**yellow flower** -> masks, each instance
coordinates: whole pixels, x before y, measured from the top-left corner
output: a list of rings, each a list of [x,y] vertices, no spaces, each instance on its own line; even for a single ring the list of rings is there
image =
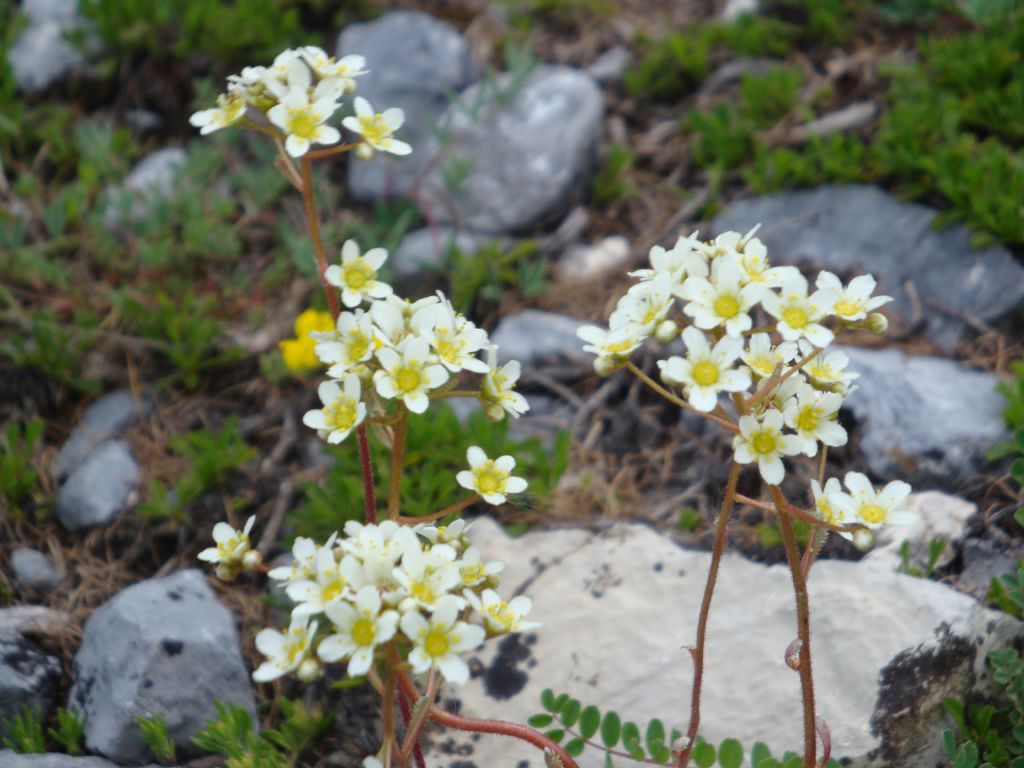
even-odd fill
[[[289,370],[297,372],[304,372],[318,368],[320,363],[315,353],[315,347],[316,341],[310,336],[310,332],[322,332],[334,330],[334,323],[329,313],[312,309],[308,309],[297,317],[294,327],[296,338],[281,341],[279,345],[285,363]]]

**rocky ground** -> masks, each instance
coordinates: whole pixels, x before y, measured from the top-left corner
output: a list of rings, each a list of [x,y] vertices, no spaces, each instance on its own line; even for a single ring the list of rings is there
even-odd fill
[[[532,595],[543,631],[489,646],[474,662],[470,686],[447,694],[464,712],[524,719],[539,710],[539,691],[552,687],[643,721],[654,716],[683,727],[692,668],[682,646],[691,642],[728,448],[724,438],[661,404],[625,375],[596,380],[575,332],[582,323],[601,321],[651,247],[698,229],[707,236],[757,225],[774,263],[878,277],[880,291],[893,296],[888,338],[854,336],[843,350],[862,377],[841,416],[851,443],[829,455],[828,474],[866,470],[878,483],[901,478],[914,484],[921,525],[893,534],[865,556],[837,538],[829,542],[811,578],[820,711],[832,726],[833,752],[859,766],[923,768],[941,760],[942,699],[987,691],[986,652],[1020,638],[1020,622],[985,603],[991,580],[1013,569],[1023,541],[1013,517],[1021,493],[987,451],[1010,438],[997,385],[1019,354],[1024,277],[1019,246],[979,245],[964,223],[935,230],[936,201],[908,202],[894,189],[861,181],[759,195],[735,179],[700,172],[678,130],[682,106],[644,103],[622,81],[638,56],[637,35],[736,12],[733,4],[630,2],[608,15],[540,17],[524,32],[506,5],[448,1],[432,16],[401,3],[322,37],[340,54],[365,54],[370,71],[359,91],[372,102],[405,109],[404,138],[416,147],[409,162],[356,162],[322,180],[336,190],[328,207],[344,223],[414,212],[391,235],[394,282],[418,293],[464,279],[475,253],[485,263],[525,244],[544,278],[533,291],[523,270],[469,304],[507,358],[521,360],[531,412],[512,427],[511,438],[537,437],[553,453],[561,432],[569,435],[568,467],[545,497],[476,522],[474,537],[486,555],[508,563],[505,580]],[[232,295],[233,268],[216,261],[194,281],[224,306],[223,334],[199,355],[231,362],[195,367],[196,385],[171,370],[158,345],[120,326],[126,306],[83,295],[143,283],[82,256],[60,291],[13,270],[4,329],[29,338],[27,315],[88,309],[107,314],[81,367],[98,386],[82,391],[34,365],[3,361],[0,419],[13,424],[40,415],[47,429],[32,458],[39,487],[17,507],[0,496],[0,722],[29,704],[48,714],[60,706],[84,716],[86,757],[0,754],[2,767],[143,765],[155,760],[135,724],[139,717],[161,715],[184,765],[215,765],[190,743],[220,700],[236,703],[272,725],[275,695],[302,696],[296,685],[253,685],[254,633],[273,616],[255,579],[227,589],[195,566],[215,521],[256,515],[268,561],[310,520],[288,514],[310,504],[302,482],[322,482],[338,462],[297,421],[312,399],[313,381],[267,375],[268,361],[317,286],[286,258],[275,278]],[[783,659],[793,635],[788,575],[765,513],[746,507],[738,511],[716,605],[704,719],[707,739],[763,740],[777,752],[798,744],[798,681]],[[175,127],[143,130],[149,152],[97,195],[95,224],[129,252],[145,239],[137,230],[185,185],[198,141],[178,113]],[[25,23],[6,53],[20,94],[34,100],[49,94],[84,101],[69,84],[106,83],[90,48],[66,44],[62,32],[84,24],[71,2],[24,2]],[[824,78],[847,66],[829,114],[883,97],[877,70],[882,57],[907,52],[907,33],[884,29],[838,48],[789,55]],[[325,680],[305,693],[338,710],[333,726],[304,755],[302,765],[351,766],[374,747],[375,716],[362,692],[333,692]],[[211,451],[239,456],[177,514],[147,514],[199,455],[174,447],[173,436],[226,425],[245,444],[221,443]],[[538,756],[488,739],[465,741],[432,735],[430,764],[452,768],[541,766]],[[241,273],[273,263],[266,242],[279,237],[275,213],[239,211],[246,240]],[[636,148],[619,182],[633,192],[599,203],[594,185],[618,145]],[[726,90],[749,60],[721,61],[689,103]],[[938,536],[947,542],[928,579],[898,572],[928,566],[928,547]],[[144,89],[132,96],[158,122],[160,99]],[[529,64],[499,46],[510,38],[533,52]],[[813,469],[792,470],[786,484],[804,489]],[[4,212],[18,212],[18,193],[3,183]],[[128,120],[116,96],[98,109]],[[299,222],[295,200],[285,200],[281,218]],[[525,536],[508,538],[501,525],[530,526]],[[44,231],[37,213],[22,211],[30,229]],[[145,267],[149,285],[173,270]],[[46,164],[37,157],[16,160],[19,170]],[[244,146],[228,164],[253,161]],[[640,357],[654,371],[653,350]]]

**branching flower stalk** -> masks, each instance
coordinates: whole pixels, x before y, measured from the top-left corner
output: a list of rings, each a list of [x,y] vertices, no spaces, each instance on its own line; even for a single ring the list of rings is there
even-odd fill
[[[516,462],[510,455],[489,459],[479,447],[468,448],[468,468],[455,479],[472,493],[450,506],[420,519],[401,515],[401,478],[409,417],[425,412],[433,398],[461,396],[478,399],[490,420],[519,416],[529,405],[513,388],[519,376],[518,363],[497,364],[496,346],[441,294],[413,302],[400,298],[376,275],[388,252],[376,247],[364,253],[353,240],[343,244],[340,263],[330,264],[322,236],[313,181],[313,162],[353,151],[362,159],[381,151],[405,156],[412,148],[393,136],[405,119],[400,109],[375,112],[365,99],[355,97],[355,115],[341,121],[359,140],[340,144],[341,133],[328,122],[365,71],[362,56],[335,59],[316,47],[284,51],[269,67],[249,67],[230,79],[217,107],[194,114],[191,121],[205,133],[239,123],[271,138],[279,151],[275,165],[302,196],[317,274],[333,321],[331,330],[310,331],[318,360],[331,368],[318,390],[323,407],[307,412],[303,421],[329,443],[339,443],[356,433],[365,502],[364,523],[350,522],[323,544],[299,537],[293,546],[293,564],[268,571],[295,603],[289,628],[263,630],[256,637],[257,649],[268,658],[252,675],[258,683],[292,674],[306,683],[320,677],[325,663],[345,662],[348,676],[365,679],[381,696],[384,739],[378,754],[364,759],[365,768],[426,768],[419,738],[428,721],[465,731],[498,734],[526,740],[570,768],[577,765],[558,744],[534,729],[498,720],[482,720],[451,714],[434,704],[442,678],[453,685],[467,681],[469,669],[459,654],[475,649],[488,637],[539,627],[525,618],[532,604],[525,595],[504,602],[494,590],[503,564],[483,562],[455,514],[474,503],[504,504],[507,494],[524,492],[527,482],[512,475]],[[248,539],[254,518],[240,532],[221,522],[214,529],[214,545],[199,556],[217,566],[217,576],[230,581],[242,570],[267,571]],[[387,519],[378,524],[367,424],[382,430],[392,457],[386,499]],[[465,388],[464,374],[480,376],[479,387]],[[425,690],[420,690],[409,673],[426,676]],[[405,734],[400,741],[396,704]],[[313,144],[335,145],[312,151]]]

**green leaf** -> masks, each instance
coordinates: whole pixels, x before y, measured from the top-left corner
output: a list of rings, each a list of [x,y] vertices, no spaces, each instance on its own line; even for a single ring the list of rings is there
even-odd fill
[[[654,719],[649,722],[646,730],[645,739],[648,752],[653,756],[661,748],[665,746],[665,729],[663,724],[659,719]]]
[[[716,751],[713,745],[704,741],[699,741],[694,748],[691,755],[698,768],[710,768],[714,765],[716,757]]]
[[[604,714],[600,727],[601,739],[604,746],[608,748],[613,748],[618,744],[621,732],[621,721],[617,712],[609,711]]]
[[[944,752],[947,758],[951,760],[955,758],[957,749],[955,735],[951,729],[944,729],[942,736],[942,744]]]
[[[590,705],[582,710],[579,722],[579,731],[582,737],[586,739],[592,738],[597,732],[600,726],[601,717],[600,712],[595,706]]]
[[[771,753],[767,746],[761,742],[755,742],[751,751],[751,762],[754,768],[759,768],[761,762],[766,760],[771,759]]]
[[[555,698],[552,711],[556,714],[560,715],[564,707],[569,703],[570,699],[569,694],[563,693]]]
[[[1018,484],[1024,485],[1024,458],[1019,458],[1014,461],[1010,468],[1011,475]]]
[[[585,744],[584,740],[580,738],[574,738],[565,745],[566,752],[572,757],[577,757],[583,752]]]
[[[534,728],[543,728],[549,726],[553,721],[553,716],[546,713],[541,713],[532,716],[527,720],[528,725]]]
[[[553,691],[550,689],[544,689],[541,693],[540,700],[543,707],[549,712],[555,712],[554,704],[555,698]]]
[[[721,744],[719,748],[718,760],[720,764],[721,768],[740,768],[743,761],[744,751],[740,742],[735,739],[725,739]]]
[[[627,751],[634,757],[638,754],[642,757],[638,758],[643,760],[643,749],[641,745],[641,739],[639,727],[633,722],[628,722],[623,725],[622,732],[622,739],[623,745]]]
[[[546,736],[557,744],[561,742],[564,737],[565,733],[563,729],[552,729],[545,732]]]
[[[1014,518],[1018,524],[1024,527],[1024,507],[1017,510],[1014,514]]]
[[[576,724],[581,712],[582,706],[579,700],[571,698],[566,703],[560,710],[560,719],[566,728],[570,728]]]

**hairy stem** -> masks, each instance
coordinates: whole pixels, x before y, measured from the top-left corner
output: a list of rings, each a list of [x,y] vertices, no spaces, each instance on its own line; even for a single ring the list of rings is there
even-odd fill
[[[392,754],[391,747],[397,744],[394,721],[394,704],[396,693],[397,677],[398,671],[394,665],[389,664],[384,682],[384,691],[382,697],[382,715],[384,735],[385,753],[388,758],[383,765],[387,768]],[[397,650],[394,645],[394,640],[390,644],[393,649],[393,654],[397,654]]]
[[[400,523],[407,524],[418,524],[435,521],[456,513],[476,502],[482,499],[478,493],[473,495],[436,512],[417,517],[410,517],[400,516],[396,518]]]
[[[411,713],[408,695],[403,687],[398,687],[398,703],[403,716],[403,720],[406,728],[406,733],[409,734],[409,727],[411,719]],[[426,768],[425,759],[418,738],[414,741],[412,752],[417,768]]]
[[[737,426],[728,419],[724,419],[713,414],[696,410],[691,404],[678,397],[655,381],[632,362],[627,362],[627,368],[652,390],[674,404],[684,409],[692,412],[722,427],[730,432],[735,433],[739,431]]]
[[[399,401],[398,406],[400,416],[394,428],[394,435],[392,448],[391,467],[388,491],[388,517],[393,520],[398,518],[400,510],[400,485],[408,423],[408,410],[403,402]]]
[[[728,518],[735,500],[737,483],[741,469],[739,464],[733,463],[728,478],[725,494],[722,501],[716,526],[711,561],[699,615],[696,642],[691,651],[694,667],[694,676],[691,697],[691,709],[689,726],[687,732],[688,744],[680,753],[677,759],[677,768],[686,768],[693,748],[695,744],[700,722],[700,701],[703,677],[705,645],[711,603],[721,560],[725,550],[727,541]]]
[[[799,670],[803,708],[804,732],[804,768],[816,768],[816,723],[811,651],[809,598],[798,546],[792,521],[785,510],[787,505],[780,489],[776,486],[771,486],[770,490],[776,502],[779,522],[791,575],[796,601],[798,638],[800,643],[799,656]]]
[[[427,721],[430,706],[436,697],[439,685],[439,678],[435,670],[431,669],[428,679],[426,691],[417,703],[417,710],[407,728],[404,742],[401,748],[402,756],[408,756],[412,750],[418,746],[420,734]]]
[[[366,522],[370,524],[376,524],[377,520],[375,492],[373,474],[367,430],[365,423],[359,425],[356,431],[363,484],[364,495],[365,517]]]
[[[565,768],[579,768],[578,764],[565,751],[562,747],[538,731],[530,727],[499,720],[471,718],[448,712],[436,705],[430,705],[429,710],[429,718],[435,722],[448,727],[470,732],[502,735],[523,740],[542,750],[550,750],[557,754]],[[399,682],[411,698],[420,696],[418,690],[410,678],[404,672],[399,672]]]
[[[307,221],[309,228],[320,282],[325,292],[330,312],[333,318],[337,320],[341,310],[337,294],[331,285],[327,282],[325,274],[328,266],[326,254],[321,234],[314,195],[311,161],[307,155],[301,159],[302,193]]]

